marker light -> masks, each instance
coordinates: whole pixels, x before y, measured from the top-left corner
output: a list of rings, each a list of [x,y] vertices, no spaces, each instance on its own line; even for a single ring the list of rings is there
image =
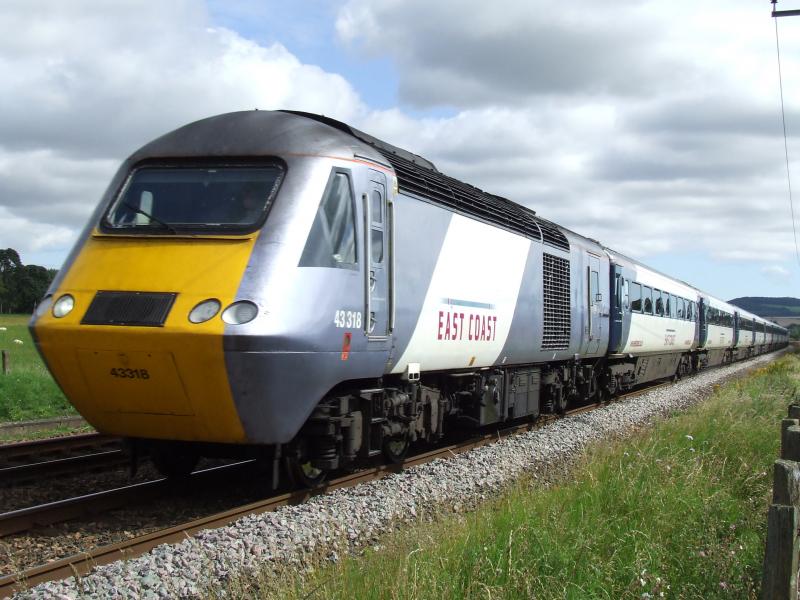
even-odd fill
[[[71,312],[74,307],[74,298],[69,294],[64,294],[57,300],[53,306],[52,313],[57,318],[62,318]]]
[[[219,311],[221,307],[221,303],[216,299],[207,299],[196,305],[190,312],[188,317],[189,321],[196,324],[206,322],[215,316]]]
[[[43,316],[47,312],[50,307],[52,303],[52,295],[48,294],[41,301],[36,307],[34,314],[38,318]]]
[[[225,323],[232,324],[243,324],[253,320],[258,315],[258,307],[253,303],[249,301],[238,301],[228,306],[222,313],[222,319]]]

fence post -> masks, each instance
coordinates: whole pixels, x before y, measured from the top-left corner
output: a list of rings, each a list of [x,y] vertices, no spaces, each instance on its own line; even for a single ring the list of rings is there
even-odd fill
[[[2,358],[2,374],[7,375],[10,369],[10,358],[9,353],[5,350],[1,350],[0,354]]]
[[[769,508],[767,537],[761,595],[761,600],[795,600],[797,596],[798,540],[797,536],[798,520],[798,507],[773,504]]]
[[[782,431],[781,448],[781,458],[793,461],[800,461],[800,426],[791,424]],[[783,421],[792,421],[787,419]]]
[[[798,569],[800,561],[800,538],[797,533],[800,522],[800,443],[800,427],[797,422],[800,415],[800,406],[794,405],[789,407],[789,418],[781,421],[781,459],[775,460],[773,475],[773,496],[768,515],[767,536],[763,569],[762,587],[760,596],[761,600],[798,600]]]

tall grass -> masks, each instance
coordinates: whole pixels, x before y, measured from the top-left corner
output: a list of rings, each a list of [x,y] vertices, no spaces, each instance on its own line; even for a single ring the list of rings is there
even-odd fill
[[[74,408],[70,405],[44,365],[34,345],[27,328],[29,316],[0,314],[0,328],[7,328],[0,331],[0,350],[5,350],[9,353],[10,372],[6,375],[0,374],[0,421],[13,421],[43,418],[75,413]],[[19,340],[21,344],[14,341]]]
[[[746,378],[719,388],[708,401],[624,440],[591,446],[569,479],[546,490],[531,480],[520,481],[512,490],[467,516],[450,516],[391,535],[377,546],[335,564],[321,563],[302,576],[290,572],[277,579],[266,571],[257,579],[234,582],[226,592],[234,596],[266,596],[294,598],[660,598],[757,598],[763,555],[766,514],[771,486],[771,466],[779,450],[779,423],[800,376],[800,359],[792,354]]]

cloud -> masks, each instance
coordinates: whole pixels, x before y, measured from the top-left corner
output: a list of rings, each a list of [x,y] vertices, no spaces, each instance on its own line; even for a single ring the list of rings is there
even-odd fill
[[[788,280],[791,276],[791,272],[783,266],[777,265],[769,265],[762,267],[761,272],[767,276],[774,279],[779,280]]]
[[[602,9],[585,1],[544,10],[541,3],[505,1],[489,4],[477,1],[428,3],[423,0],[362,0],[348,2],[340,11],[336,29],[343,43],[374,57],[388,56],[399,65],[399,97],[411,107],[449,106],[456,115],[415,121],[397,111],[369,115],[369,130],[431,159],[445,172],[529,206],[541,215],[639,258],[674,252],[696,252],[725,261],[779,261],[793,252],[788,214],[774,55],[774,37],[768,17],[756,7],[712,1],[701,10],[692,2],[603,3]],[[785,82],[789,120],[800,115],[795,99],[800,91],[800,78]],[[796,52],[789,51],[783,68],[800,70]]]
[[[181,125],[212,114],[252,108],[292,108],[324,113],[351,121],[365,110],[355,89],[341,76],[301,62],[278,42],[264,47],[227,29],[214,27],[200,3],[176,0],[156,4],[127,0],[105,4],[78,0],[67,3],[52,0],[12,1],[0,3],[0,67],[7,92],[0,95],[0,203],[11,220],[2,223],[4,241],[11,223],[51,224],[52,235],[44,235],[48,245],[63,243],[65,231],[77,232],[91,211],[121,159],[147,141]],[[22,253],[37,248],[31,236],[14,236]]]
[[[307,28],[301,22],[281,39],[282,22],[260,37],[254,24],[268,18],[271,8],[241,0],[217,10],[217,23],[201,2],[182,0],[153,3],[125,0],[99,5],[88,0],[8,0],[0,4],[0,66],[7,92],[0,95],[0,237],[14,241],[22,252],[67,247],[98,200],[120,160],[147,141],[185,123],[209,115],[243,109],[291,108],[327,114],[433,160],[443,172],[533,208],[538,214],[638,258],[696,252],[718,260],[779,265],[794,253],[787,202],[772,25],[760,7],[710,0],[701,7],[689,0],[589,3],[552,6],[539,2],[357,0],[339,7],[335,26],[339,41],[352,50],[351,81],[363,55],[385,61],[396,78],[398,105],[388,110],[372,110],[346,77],[303,62],[280,41],[313,38],[314,53],[322,52],[325,17],[336,8],[320,0],[302,10],[318,11]],[[784,79],[790,137],[800,114],[800,77]],[[800,36],[786,35],[784,73],[800,71]],[[790,138],[790,156],[800,156],[797,138]],[[393,85],[393,79],[376,79],[371,86]]]

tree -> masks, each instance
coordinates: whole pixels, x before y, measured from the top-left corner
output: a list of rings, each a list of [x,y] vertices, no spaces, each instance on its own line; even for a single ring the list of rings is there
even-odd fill
[[[56,273],[55,270],[36,265],[23,265],[17,251],[11,248],[0,250],[0,313],[18,312],[30,313],[45,293]]]

